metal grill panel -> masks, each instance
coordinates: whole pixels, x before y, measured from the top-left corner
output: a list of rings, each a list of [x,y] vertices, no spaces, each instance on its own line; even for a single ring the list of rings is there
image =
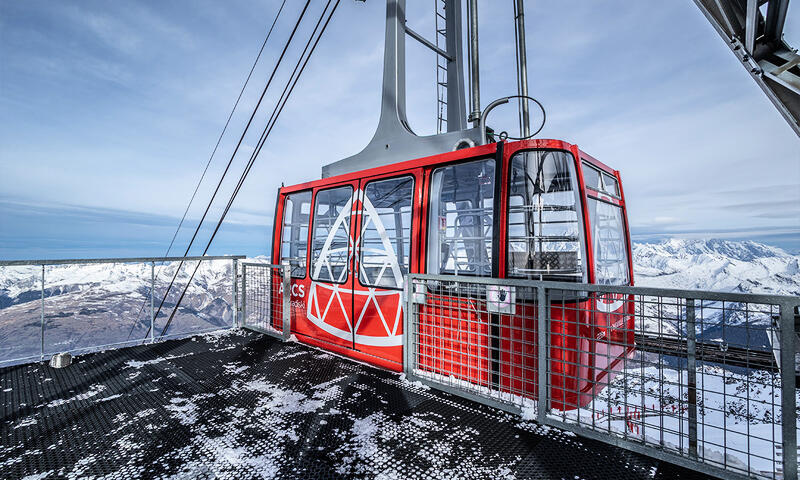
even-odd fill
[[[288,266],[253,263],[242,263],[242,327],[271,335],[284,340],[288,339],[290,335],[290,320],[288,316],[290,312],[290,270]]]
[[[727,477],[796,478],[796,456],[783,453],[797,451],[797,376],[795,314],[800,298],[518,280],[412,275],[408,280],[406,373],[410,378],[538,421],[706,472]]]

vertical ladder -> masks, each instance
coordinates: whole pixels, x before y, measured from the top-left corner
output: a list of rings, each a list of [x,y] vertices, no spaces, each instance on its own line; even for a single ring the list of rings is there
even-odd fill
[[[443,133],[447,131],[447,68],[447,59],[440,55],[436,55],[437,110],[437,134]],[[435,41],[436,47],[447,51],[447,40],[446,9],[445,0],[434,0],[435,18]]]

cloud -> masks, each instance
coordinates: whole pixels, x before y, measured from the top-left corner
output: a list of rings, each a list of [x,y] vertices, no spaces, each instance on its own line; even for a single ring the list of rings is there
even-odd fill
[[[93,246],[97,222],[109,222],[145,245],[164,244],[182,214],[279,4],[275,1],[262,2],[201,0],[187,6],[146,1],[134,3],[53,4],[35,1],[3,4],[3,87],[0,91],[0,153],[2,196],[38,200],[44,207],[29,203],[18,209],[55,226],[47,230],[14,214],[15,231],[4,239],[60,238],[56,225]],[[541,136],[568,140],[621,171],[633,231],[648,234],[704,233],[789,235],[798,224],[797,201],[800,182],[800,143],[692,2],[614,2],[598,5],[579,0],[566,0],[555,5],[533,3],[527,11],[530,91],[547,107],[548,122]],[[273,217],[276,188],[319,178],[321,166],[358,152],[372,137],[379,116],[385,6],[382,2],[343,2],[261,153],[236,202],[220,239],[264,246]],[[512,5],[482,0],[479,6],[481,22],[482,104],[515,92]],[[202,214],[301,7],[289,2],[213,161],[189,215],[195,222]],[[410,121],[420,132],[434,127],[436,90],[432,57],[409,42],[408,88]],[[208,217],[216,220],[235,183],[280,89],[270,89]],[[516,108],[509,106],[492,114],[490,125],[513,133],[518,125]],[[416,7],[409,19],[420,32],[431,37],[433,23],[429,5]],[[274,83],[281,88],[299,48],[292,48]],[[305,22],[297,36],[300,40],[312,22]],[[236,236],[252,228],[253,240]]]

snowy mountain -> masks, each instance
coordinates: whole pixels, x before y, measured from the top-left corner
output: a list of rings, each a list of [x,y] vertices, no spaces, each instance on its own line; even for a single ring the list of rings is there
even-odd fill
[[[660,243],[633,245],[634,279],[637,286],[759,294],[800,295],[800,256],[790,254],[778,248],[748,241],[702,240],[671,239]],[[764,350],[770,349],[769,330],[777,309],[767,304],[748,304],[703,300],[697,302],[696,310],[698,339]],[[665,297],[660,304],[642,302],[637,329],[647,333],[661,335],[685,334],[685,312],[671,297]]]
[[[45,270],[45,348],[49,353],[92,345],[102,345],[144,338],[149,328],[150,264],[91,264],[79,265],[47,266]],[[752,242],[736,242],[720,240],[686,240],[672,239],[661,243],[634,244],[633,253],[635,283],[640,286],[800,295],[800,256],[789,254],[778,248]],[[0,360],[38,354],[41,347],[41,267],[0,267]],[[190,286],[178,312],[170,327],[169,333],[188,332],[229,325],[232,320],[231,295],[231,261],[204,261]],[[184,266],[156,322],[156,334],[160,333],[195,265],[191,263]],[[179,264],[171,263],[156,267],[156,308]],[[675,320],[645,325],[648,330],[676,333],[680,328],[680,312],[675,311]],[[707,323],[697,334],[709,338],[719,337],[714,329],[721,318],[713,318],[713,305],[709,304]],[[766,345],[764,335],[750,336],[760,346]],[[737,318],[728,316],[725,324],[735,323]],[[736,333],[728,330],[726,337]]]
[[[696,240],[670,239],[661,243],[633,244],[634,280],[640,286],[769,294],[800,295],[800,255],[792,255],[778,248],[750,241]]]

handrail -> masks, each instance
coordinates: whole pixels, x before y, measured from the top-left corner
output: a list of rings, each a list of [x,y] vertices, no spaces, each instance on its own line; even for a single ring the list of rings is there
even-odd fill
[[[47,265],[82,264],[124,263],[155,262],[186,261],[209,260],[239,260],[247,258],[245,255],[232,255],[228,256],[198,256],[176,257],[133,257],[111,258],[79,259],[30,260],[6,260],[0,261],[0,267],[5,266]]]
[[[550,289],[600,293],[645,295],[656,296],[668,296],[699,299],[713,301],[731,301],[759,303],[768,303],[800,306],[800,297],[791,295],[759,294],[666,288],[656,287],[628,286],[592,284],[552,281],[545,281],[517,278],[504,278],[480,277],[460,275],[423,274],[411,273],[406,281],[410,283],[412,278],[424,281],[455,282],[462,281],[479,284],[496,284],[519,287],[541,287]]]

